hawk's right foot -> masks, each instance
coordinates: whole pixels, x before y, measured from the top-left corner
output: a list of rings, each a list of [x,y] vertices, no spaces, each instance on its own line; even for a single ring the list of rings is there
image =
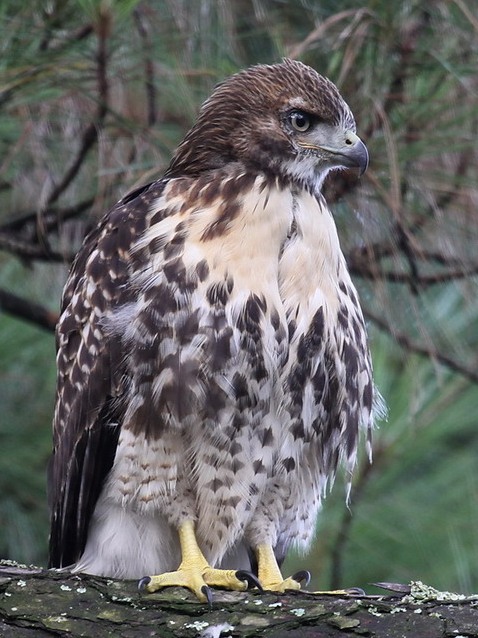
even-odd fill
[[[182,557],[182,561],[178,570],[158,575],[147,576],[140,580],[138,588],[150,592],[154,592],[165,587],[178,586],[190,589],[200,601],[211,603],[212,599],[211,586],[236,591],[244,591],[250,586],[256,586],[260,588],[260,583],[253,574],[243,571],[216,569],[210,566],[201,551],[197,543],[194,531],[193,521],[186,521],[179,529],[179,534]]]

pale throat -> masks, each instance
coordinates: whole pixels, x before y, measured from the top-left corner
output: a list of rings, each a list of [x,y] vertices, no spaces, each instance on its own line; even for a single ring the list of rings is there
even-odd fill
[[[279,265],[280,296],[288,311],[299,306],[310,305],[316,307],[323,305],[333,312],[338,311],[339,301],[339,280],[349,279],[344,258],[341,249],[334,219],[323,198],[314,196],[305,190],[295,193],[293,209],[295,232],[284,246]]]
[[[213,221],[214,209],[206,209],[190,223],[190,241],[206,260],[213,278],[221,279],[229,275],[233,276],[235,287],[257,293],[263,292],[273,281],[277,282],[281,248],[287,236],[293,220],[293,193],[288,189],[281,189],[275,186],[263,186],[263,177],[258,175],[252,189],[241,197],[241,204],[239,212],[232,220],[223,234],[208,240],[201,239],[204,229]]]

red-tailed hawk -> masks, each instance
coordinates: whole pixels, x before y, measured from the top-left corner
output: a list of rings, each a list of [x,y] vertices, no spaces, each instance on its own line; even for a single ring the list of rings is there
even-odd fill
[[[79,571],[119,578],[137,578],[154,573],[141,582],[149,592],[171,584],[189,587],[202,600],[210,596],[209,586],[244,589],[254,570],[262,588],[279,591],[300,587],[300,577],[283,579],[279,567],[290,545],[306,546],[311,539],[321,498],[340,461],[350,473],[355,462],[360,427],[371,430],[373,394],[372,371],[363,315],[341,251],[333,218],[320,191],[329,170],[353,166],[363,173],[368,165],[368,151],[358,136],[351,111],[331,82],[298,61],[286,60],[277,65],[258,65],[231,77],[218,86],[202,107],[196,122],[178,148],[163,178],[125,196],[87,237],[68,278],[57,333],[58,388],[54,424],[54,448],[49,479],[52,514],[50,566],[72,566]]]

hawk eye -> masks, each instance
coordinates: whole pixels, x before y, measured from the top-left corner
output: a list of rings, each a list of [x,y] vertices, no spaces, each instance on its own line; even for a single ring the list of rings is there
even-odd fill
[[[303,132],[307,131],[310,127],[312,123],[312,120],[310,115],[300,110],[294,110],[289,114],[289,119],[293,127],[296,131]]]

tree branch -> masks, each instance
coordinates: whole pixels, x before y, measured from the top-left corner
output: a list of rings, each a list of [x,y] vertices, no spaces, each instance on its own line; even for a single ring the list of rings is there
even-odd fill
[[[141,40],[144,54],[144,63],[145,83],[148,112],[147,118],[148,126],[153,126],[156,122],[157,118],[156,95],[154,76],[154,68],[153,61],[150,54],[151,42],[150,36],[142,14],[141,8],[135,7],[133,14]]]
[[[404,284],[418,288],[425,288],[434,285],[466,278],[478,274],[478,263],[458,269],[429,275],[413,275],[410,273],[373,269],[362,263],[348,262],[349,270],[352,275],[375,281],[380,280],[385,280],[394,283]]]
[[[474,383],[478,383],[478,372],[470,369],[464,366],[449,356],[430,346],[424,346],[413,341],[409,336],[398,331],[387,323],[384,319],[373,313],[364,307],[363,311],[366,318],[373,322],[377,327],[391,335],[394,340],[407,350],[427,357],[435,360],[446,366],[450,369],[464,376]]]
[[[48,244],[46,245],[32,245],[30,242],[19,239],[17,237],[0,233],[0,248],[9,252],[22,259],[33,259],[60,262],[65,262],[65,256],[57,252],[50,249]]]
[[[0,309],[13,316],[27,321],[47,330],[54,331],[58,318],[58,314],[38,304],[26,300],[12,293],[0,289]]]
[[[94,201],[94,196],[70,206],[60,209],[52,207],[48,210],[44,210],[41,214],[42,221],[41,225],[44,230],[43,232],[48,232],[56,229],[61,222],[78,216],[93,205]],[[31,211],[21,216],[6,221],[0,225],[0,233],[24,233],[27,226],[38,226],[38,211]]]
[[[452,635],[465,635],[471,638],[478,638],[478,611],[475,598],[437,591],[418,582],[407,586],[385,584],[396,593],[391,596],[334,596],[302,592],[279,594],[268,592],[227,592],[215,590],[211,610],[206,604],[200,603],[184,589],[169,588],[154,594],[139,594],[136,581],[123,581],[25,567],[5,560],[0,565],[0,634],[14,638],[60,636],[75,638],[82,636],[133,638],[153,635],[165,638],[217,638],[236,637],[291,638],[295,636],[335,638],[366,635],[370,638],[380,638],[384,636],[419,636],[423,638],[445,638]]]
[[[373,463],[370,463],[369,458],[364,456],[354,477],[351,496],[352,508],[344,508],[340,524],[333,544],[331,548],[330,586],[332,590],[343,587],[343,564],[345,557],[345,549],[349,539],[352,525],[354,521],[353,509],[356,509],[361,499],[364,494],[369,481],[374,474],[379,474],[381,466],[387,461],[389,448],[384,442],[379,440],[373,447]]]
[[[98,137],[98,130],[106,116],[108,109],[108,96],[109,90],[107,76],[107,39],[109,31],[109,23],[110,17],[107,12],[103,13],[100,11],[97,28],[98,46],[96,58],[97,68],[98,108],[95,120],[91,122],[85,130],[83,134],[79,149],[76,156],[60,182],[53,190],[50,194],[47,200],[46,207],[51,206],[67,188],[78,174],[88,153],[96,142]]]

